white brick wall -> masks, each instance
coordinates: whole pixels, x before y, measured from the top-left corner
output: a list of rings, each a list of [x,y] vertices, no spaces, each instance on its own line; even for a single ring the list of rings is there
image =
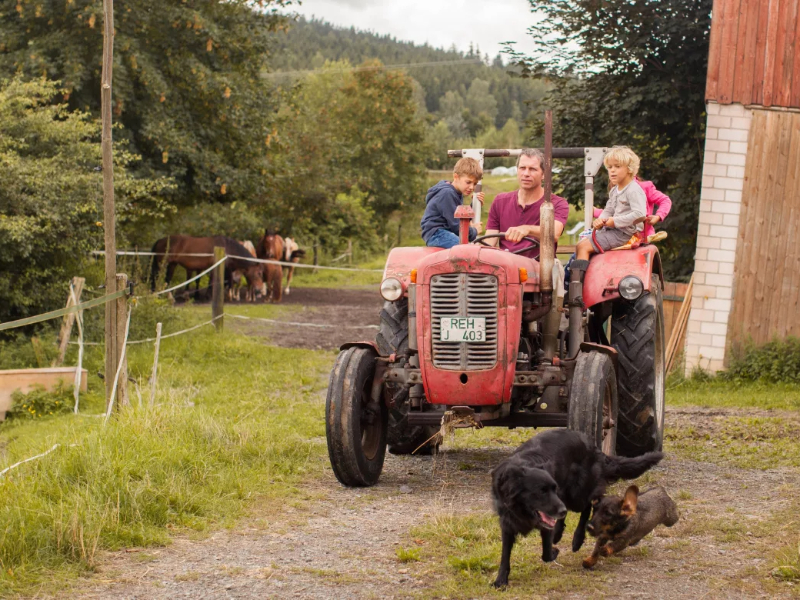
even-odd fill
[[[733,273],[748,140],[752,111],[739,104],[723,105],[711,102],[707,106],[707,132],[704,159],[701,199],[691,312],[687,328],[685,354],[687,375],[697,366],[713,372],[722,369],[727,343],[727,325],[731,307]]]

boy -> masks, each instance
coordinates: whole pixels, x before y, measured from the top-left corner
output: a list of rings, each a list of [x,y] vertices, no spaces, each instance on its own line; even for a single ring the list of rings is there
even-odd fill
[[[426,196],[426,208],[421,221],[422,236],[427,246],[433,246],[448,249],[459,244],[459,222],[454,216],[457,207],[462,204],[463,196],[471,194],[482,176],[482,171],[478,162],[471,158],[462,158],[455,164],[452,182],[442,180],[429,189]],[[469,227],[469,241],[473,241],[482,230],[482,224],[478,223],[477,228]],[[483,202],[484,193],[480,192],[477,196],[479,200]]]
[[[608,171],[611,188],[606,206],[598,218],[593,221],[592,227],[593,231],[591,236],[583,240],[576,246],[577,261],[588,261],[591,254],[600,253],[623,245],[629,241],[631,237],[643,231],[647,208],[646,194],[635,178],[638,171],[640,162],[638,157],[629,147],[619,146],[611,148],[604,158],[604,164]]]

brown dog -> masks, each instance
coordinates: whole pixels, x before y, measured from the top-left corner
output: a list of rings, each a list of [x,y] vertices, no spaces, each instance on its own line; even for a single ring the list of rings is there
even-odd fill
[[[598,539],[592,554],[583,561],[584,568],[591,568],[595,566],[599,556],[609,556],[637,543],[660,524],[670,527],[678,521],[679,515],[676,505],[662,486],[650,489],[640,495],[638,487],[632,484],[626,491],[624,497],[605,497],[595,507],[593,516],[587,527],[588,532]]]

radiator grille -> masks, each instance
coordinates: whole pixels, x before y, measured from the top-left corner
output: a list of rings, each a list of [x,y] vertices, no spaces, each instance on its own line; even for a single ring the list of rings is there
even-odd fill
[[[430,291],[433,361],[436,368],[451,370],[480,370],[493,368],[497,361],[498,295],[498,285],[496,277],[488,275],[457,273],[432,276]],[[486,321],[486,341],[481,343],[462,343],[440,342],[441,317],[484,317]]]

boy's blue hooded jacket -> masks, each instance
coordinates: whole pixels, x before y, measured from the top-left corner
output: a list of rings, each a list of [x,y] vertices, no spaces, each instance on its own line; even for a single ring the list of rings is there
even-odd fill
[[[421,221],[422,236],[426,244],[430,237],[439,229],[444,228],[458,236],[459,230],[459,220],[454,217],[455,210],[462,204],[462,196],[450,182],[442,180],[429,189],[426,196],[426,209]],[[469,227],[469,241],[474,240],[477,236],[477,229]]]

